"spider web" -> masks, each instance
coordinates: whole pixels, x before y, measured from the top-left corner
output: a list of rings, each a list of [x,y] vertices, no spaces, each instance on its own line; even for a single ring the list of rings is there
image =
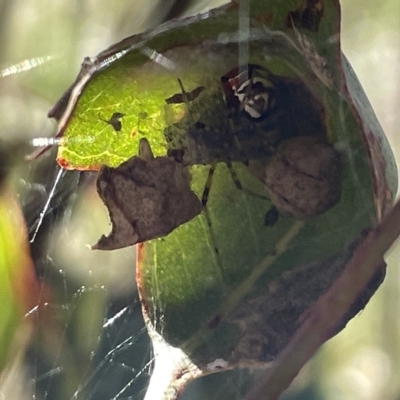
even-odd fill
[[[45,216],[39,214],[31,229],[33,254],[38,274],[41,278],[43,285],[51,290],[51,300],[40,306],[36,311],[39,327],[35,334],[27,356],[27,364],[30,371],[32,382],[31,392],[32,398],[47,399],[77,398],[82,399],[142,398],[151,366],[151,360],[149,340],[141,318],[141,310],[134,284],[134,252],[132,248],[114,257],[114,263],[108,256],[96,266],[84,256],[72,257],[72,261],[77,269],[70,269],[62,253],[74,251],[81,255],[83,251],[91,253],[80,239],[84,240],[77,231],[76,218],[82,221],[82,204],[89,200],[87,192],[93,192],[93,179],[84,177],[79,173],[62,171],[55,167],[53,182],[44,207]],[[107,272],[111,267],[123,272],[123,276]],[[43,354],[48,339],[48,354]],[[86,264],[86,268],[79,263],[79,258]],[[119,283],[118,279],[123,279],[123,284]],[[36,229],[41,221],[41,228]],[[81,187],[76,189],[77,182]],[[119,269],[123,263],[125,268]]]
[[[25,399],[55,400],[62,399],[126,399],[139,400],[144,398],[154,364],[152,348],[142,317],[140,304],[134,282],[134,248],[108,253],[112,257],[96,256],[101,252],[91,252],[84,245],[91,233],[87,231],[83,236],[77,231],[76,220],[80,226],[84,225],[82,214],[89,220],[94,215],[89,215],[86,206],[102,208],[101,204],[93,204],[94,186],[93,175],[64,171],[55,166],[49,185],[31,183],[32,187],[47,196],[41,196],[41,206],[37,205],[40,211],[30,225],[30,235],[34,238],[31,247],[38,274],[43,286],[43,296],[49,288],[52,294],[50,300],[32,310],[29,315],[35,315],[38,321],[38,328],[35,332],[27,352],[24,368],[28,384]],[[208,376],[196,382],[180,397],[184,400],[191,399],[241,399],[257,375],[248,371],[231,371],[218,376]],[[96,262],[85,257],[74,267],[67,265],[77,261],[72,254],[80,251],[95,255]],[[106,271],[115,269],[125,271],[116,278]],[[67,259],[63,257],[62,252],[67,252]],[[73,268],[80,270],[78,274]]]
[[[49,287],[53,295],[50,300],[31,312],[37,315],[40,328],[36,331],[26,357],[26,365],[31,383],[28,395],[36,399],[140,399],[144,398],[154,362],[149,338],[142,319],[140,305],[134,282],[134,248],[110,254],[100,253],[83,254],[89,252],[84,245],[90,241],[94,242],[101,232],[107,231],[108,217],[95,192],[93,174],[65,171],[54,165],[54,153],[37,163],[39,182],[32,181],[26,184],[25,211],[33,254],[37,271],[45,287]],[[223,378],[208,377],[196,384],[183,395],[183,399],[208,398],[212,399],[241,398],[248,389],[250,372],[246,371],[227,372]],[[90,210],[94,207],[102,210],[103,226],[92,235],[90,229],[82,229],[82,222],[92,225],[89,221],[96,218]],[[241,24],[245,33],[248,3],[244,2]],[[244,44],[241,54],[242,61],[246,64],[248,48]],[[118,268],[125,272],[114,279],[109,272]],[[121,281],[131,283],[121,289]],[[48,327],[48,315],[58,321],[51,321]],[[48,171],[44,179],[41,172]],[[90,310],[84,305],[90,303]]]
[[[19,380],[24,388],[21,393],[10,392],[19,399],[55,400],[62,399],[126,399],[139,400],[144,398],[154,363],[152,349],[142,316],[134,279],[135,249],[131,248],[109,253],[89,251],[85,245],[94,243],[101,234],[109,230],[108,214],[95,192],[95,174],[61,170],[55,163],[55,147],[49,154],[29,164],[23,163],[21,177],[16,187],[27,224],[33,261],[40,282],[42,302],[27,314],[27,318],[35,318],[37,324],[19,371]],[[226,372],[220,377],[209,376],[196,382],[182,395],[181,399],[239,399],[245,394],[253,377],[251,372],[245,371]],[[54,56],[35,57],[2,69],[0,77],[14,81],[33,73],[41,79],[47,73],[53,73],[58,61],[65,61],[65,54]],[[32,137],[42,136],[51,129],[47,123],[44,127],[42,118],[31,133]],[[21,157],[30,151],[24,142],[20,153]],[[247,48],[243,47],[241,54],[244,64],[247,59]],[[48,104],[40,104],[43,116],[47,112]],[[243,14],[241,23],[245,29],[247,15]]]

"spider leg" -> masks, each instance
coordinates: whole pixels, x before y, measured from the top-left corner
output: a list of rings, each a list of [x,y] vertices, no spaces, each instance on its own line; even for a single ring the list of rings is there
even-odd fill
[[[268,197],[266,195],[262,195],[254,192],[248,189],[244,188],[238,176],[237,175],[236,171],[235,171],[231,161],[227,161],[226,164],[230,173],[233,182],[238,190],[240,190],[247,194],[251,195],[251,196],[265,200],[268,200]]]
[[[209,211],[207,207],[208,198],[212,184],[212,180],[217,166],[217,162],[213,162],[209,169],[207,178],[205,186],[202,194],[201,201],[203,205],[203,211],[209,231],[211,244],[213,247],[216,263],[219,266],[221,274],[223,273],[223,265],[220,253],[216,244],[217,243],[216,236],[214,232]]]
[[[216,266],[218,267],[222,277],[223,271],[223,266],[221,256],[217,244],[216,235],[213,229],[211,218],[207,204],[212,184],[213,176],[217,166],[217,161],[211,163],[210,168],[209,166],[208,174],[204,189],[200,199],[203,206],[203,213],[206,223],[209,234],[209,244],[211,248],[212,246]],[[193,92],[196,97],[199,93],[199,88],[204,89],[201,87],[197,88],[192,92],[188,93],[185,89],[183,84],[180,78],[178,78],[178,83],[180,87],[181,91],[182,98],[178,100],[182,100],[188,108],[190,106],[191,96],[193,97]],[[180,149],[173,149],[169,151],[171,156],[173,156],[178,163],[179,159],[183,157],[178,153]],[[195,122],[189,111],[189,117]]]
[[[201,201],[203,206],[205,207],[207,203],[210,190],[212,184],[212,180],[217,164],[218,163],[214,162],[211,165],[208,174],[208,175],[204,189],[202,194]]]
[[[222,259],[218,248],[216,244],[217,243],[216,236],[213,229],[213,225],[212,224],[210,215],[207,207],[204,207],[204,210],[203,210],[210,236],[210,241],[213,248],[216,263],[218,266],[220,270],[221,274],[222,274],[224,269],[223,266]]]

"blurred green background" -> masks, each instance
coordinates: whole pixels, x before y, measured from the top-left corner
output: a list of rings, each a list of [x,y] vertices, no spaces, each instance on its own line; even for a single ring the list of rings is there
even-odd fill
[[[63,173],[47,214],[32,247],[37,272],[44,284],[55,288],[55,295],[37,313],[41,328],[36,332],[26,357],[17,357],[12,369],[0,378],[0,392],[5,399],[141,399],[149,374],[150,347],[141,321],[134,280],[134,250],[128,249],[109,253],[91,252],[84,245],[94,243],[109,227],[107,212],[96,195],[91,174],[83,178],[77,173]],[[34,0],[0,0],[0,139],[11,156],[11,181],[19,194],[32,236],[39,216],[49,196],[58,172],[54,164],[54,152],[40,162],[25,163],[23,156],[30,151],[29,140],[35,137],[50,136],[56,125],[45,117],[50,108],[74,79],[85,56],[93,56],[118,40],[158,24],[169,17],[203,11],[224,1],[188,1],[188,10],[181,5],[187,2],[168,0],[120,0],[114,3],[92,0]],[[384,283],[364,311],[351,322],[346,329],[326,344],[306,367],[283,398],[288,399],[361,400],[400,399],[400,300],[399,249],[394,247],[388,255],[388,273]],[[342,0],[342,48],[352,64],[393,147],[396,157],[400,159],[400,141],[398,133],[400,124],[400,2],[396,0],[381,2],[369,0]],[[244,371],[235,374],[209,377],[193,384],[183,399],[203,399],[241,398],[250,379],[258,374]],[[48,324],[45,313],[55,314],[57,323]]]

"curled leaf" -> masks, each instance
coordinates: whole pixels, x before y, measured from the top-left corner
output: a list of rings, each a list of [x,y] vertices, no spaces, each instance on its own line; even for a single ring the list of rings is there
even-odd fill
[[[94,169],[103,164],[98,180],[98,192],[109,208],[114,227],[109,238],[102,238],[94,248],[114,248],[146,241],[138,247],[137,279],[145,317],[166,343],[179,348],[202,374],[244,366],[265,366],[274,361],[303,322],[302,316],[342,272],[360,239],[360,232],[370,229],[391,206],[397,188],[391,152],[370,108],[342,57],[339,39],[340,13],[338,0],[291,2],[267,0],[250,0],[247,38],[243,38],[239,26],[241,3],[237,2],[213,12],[170,24],[122,41],[99,55],[81,74],[72,89],[52,112],[59,121],[57,134],[62,139],[57,161],[67,168]],[[363,294],[336,328],[341,329],[349,319],[363,307],[383,279],[384,271],[366,286]],[[112,103],[126,114],[118,136],[100,121],[97,114],[108,115]],[[158,157],[152,160],[150,150],[128,160],[140,147],[145,137]],[[279,186],[289,174],[291,181]],[[294,144],[289,152],[284,143]],[[168,196],[175,204],[164,203]],[[286,215],[277,219],[277,210]],[[86,139],[91,146],[81,146]]]

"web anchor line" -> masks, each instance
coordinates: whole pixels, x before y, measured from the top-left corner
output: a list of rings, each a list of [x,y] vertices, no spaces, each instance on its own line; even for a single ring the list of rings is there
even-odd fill
[[[57,167],[59,170],[52,188],[50,192],[47,200],[41,213],[40,212],[39,220],[36,227],[32,237],[30,240],[30,244],[34,242],[45,217],[49,208],[51,201],[53,198],[57,187],[61,179],[63,173],[63,169],[59,167]]]

